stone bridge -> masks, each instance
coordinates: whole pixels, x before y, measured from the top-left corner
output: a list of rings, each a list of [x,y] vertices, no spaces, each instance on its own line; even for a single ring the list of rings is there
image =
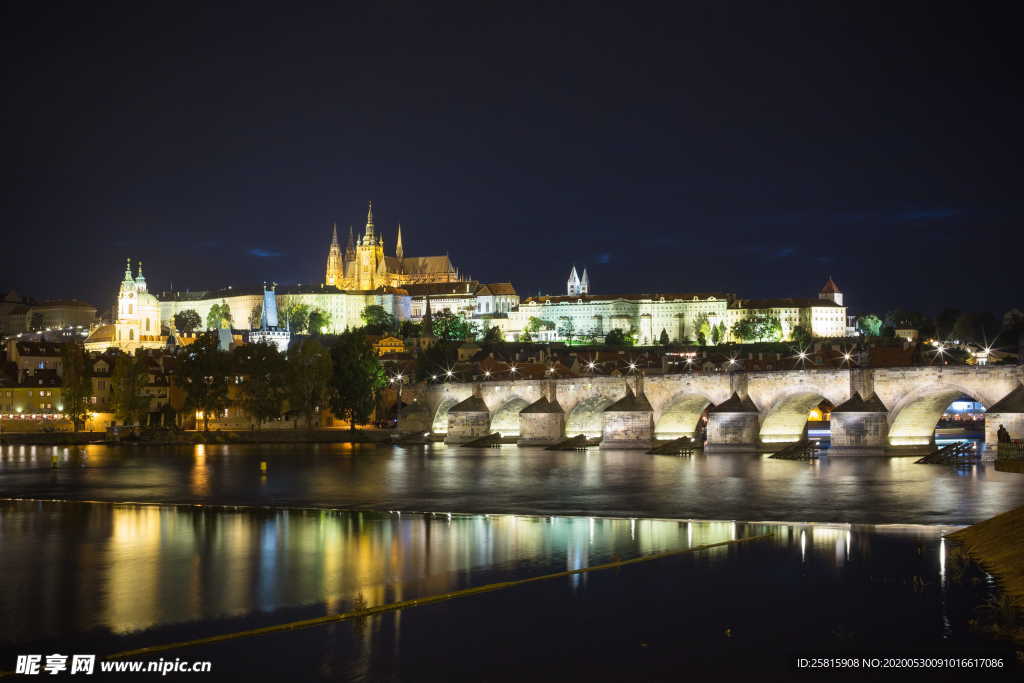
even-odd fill
[[[520,439],[520,443],[549,443],[562,437],[581,434],[619,445],[630,441],[641,447],[655,440],[692,436],[706,413],[708,445],[757,448],[764,444],[799,440],[811,409],[825,398],[836,407],[832,414],[832,448],[875,448],[933,443],[935,426],[950,402],[965,394],[990,409],[985,440],[993,444],[998,426],[1004,423],[1013,438],[1024,438],[1024,366],[998,366],[933,366],[875,369],[823,369],[756,372],[667,374],[636,378],[598,376],[566,379],[423,384],[406,387],[401,430],[444,433],[449,442],[462,442],[493,432]]]

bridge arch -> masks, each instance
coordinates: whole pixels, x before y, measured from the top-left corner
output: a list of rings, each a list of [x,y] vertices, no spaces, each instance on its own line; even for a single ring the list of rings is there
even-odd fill
[[[802,386],[798,389],[788,392],[777,398],[771,406],[762,410],[760,440],[765,443],[791,442],[799,440],[803,434],[810,410],[826,399],[825,393],[812,386]]]
[[[692,437],[699,420],[708,406],[712,405],[712,401],[704,394],[688,392],[682,392],[672,398],[656,420],[655,427],[655,437],[659,439],[674,439],[686,436]]]
[[[500,408],[493,412],[491,420],[491,432],[497,432],[503,436],[520,436],[520,429],[519,412],[530,404],[527,401],[517,396],[513,396],[506,401]]]
[[[431,431],[437,434],[447,434],[448,428],[448,415],[450,408],[459,403],[459,400],[449,397],[445,397],[438,406],[434,414]]]
[[[893,446],[908,445],[927,445],[932,443],[938,422],[951,403],[961,395],[968,396],[981,403],[987,409],[990,404],[973,392],[961,385],[944,383],[937,386],[916,389],[900,399],[890,410],[889,444]]]
[[[589,438],[600,437],[603,432],[603,410],[613,403],[617,399],[602,395],[597,395],[582,399],[574,406],[567,417],[565,435],[570,437],[583,434]]]

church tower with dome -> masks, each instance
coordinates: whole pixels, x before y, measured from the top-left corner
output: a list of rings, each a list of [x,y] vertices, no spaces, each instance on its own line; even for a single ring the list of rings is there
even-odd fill
[[[105,325],[95,330],[85,341],[85,349],[101,351],[114,347],[130,354],[141,348],[162,348],[166,343],[166,337],[161,330],[160,304],[156,297],[149,292],[140,261],[137,268],[137,274],[133,277],[129,258],[119,289],[117,300],[117,317],[113,325]]]

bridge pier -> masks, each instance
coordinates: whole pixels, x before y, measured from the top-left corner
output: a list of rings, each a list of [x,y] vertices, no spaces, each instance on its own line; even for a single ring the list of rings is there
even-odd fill
[[[553,382],[547,385],[545,393],[536,401],[519,412],[520,436],[517,442],[518,446],[529,446],[552,445],[560,442],[564,439],[565,431],[565,414],[555,395],[555,386]]]
[[[601,448],[636,449],[649,449],[654,442],[654,428],[653,409],[643,390],[642,376],[638,376],[636,394],[626,383],[626,395],[605,409],[602,414],[602,435]]]
[[[756,450],[760,448],[759,432],[760,426],[759,413],[749,396],[741,399],[736,392],[728,400],[709,410],[709,417],[707,433],[707,445],[713,449],[717,447],[723,450]]]
[[[427,407],[419,402],[401,408],[399,412],[398,431],[401,433],[423,434],[432,431],[433,416]]]
[[[841,455],[845,449],[858,449],[858,454],[869,448],[869,454],[876,450],[878,454],[883,453],[888,444],[888,410],[878,397],[872,394],[867,400],[858,392],[851,398],[833,409],[831,413],[831,445],[830,454]]]
[[[473,395],[450,408],[448,414],[448,430],[445,440],[445,444],[459,444],[469,442],[490,434],[490,411],[480,395],[480,388],[475,386]]]

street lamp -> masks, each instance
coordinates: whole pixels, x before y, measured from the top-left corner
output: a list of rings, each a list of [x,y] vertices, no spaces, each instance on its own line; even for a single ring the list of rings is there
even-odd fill
[[[403,374],[399,373],[392,379],[393,384],[396,381],[398,386],[397,395],[395,431],[398,432],[400,427],[400,416],[402,404],[402,390],[405,378]]]

